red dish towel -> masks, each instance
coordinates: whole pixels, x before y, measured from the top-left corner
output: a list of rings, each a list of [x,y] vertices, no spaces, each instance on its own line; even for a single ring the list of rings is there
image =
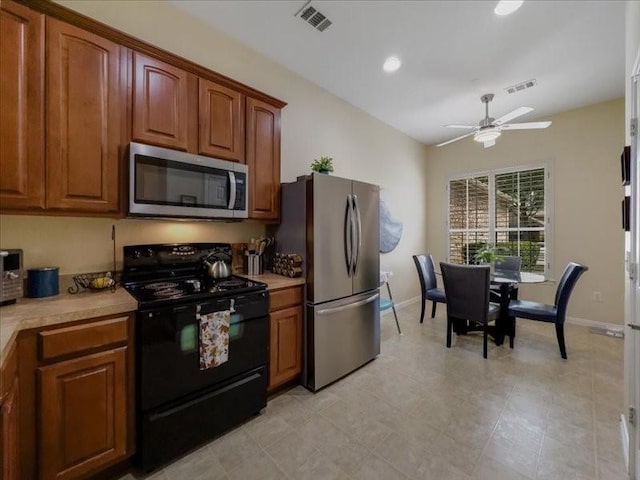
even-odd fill
[[[215,368],[228,361],[229,347],[230,310],[214,312],[204,315],[198,315],[199,325],[199,350],[200,370]]]

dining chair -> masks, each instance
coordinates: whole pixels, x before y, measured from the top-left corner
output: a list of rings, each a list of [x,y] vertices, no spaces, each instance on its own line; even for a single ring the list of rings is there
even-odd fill
[[[501,258],[495,261],[495,270],[500,271],[519,272],[521,267],[522,259],[520,256],[501,256]],[[490,289],[491,295],[490,299],[495,302],[500,302],[501,298],[500,287],[499,285],[491,285]],[[518,289],[517,284],[510,288],[510,297],[514,299],[518,299]]]
[[[520,271],[522,259],[520,256],[501,256],[501,258],[495,261],[495,269],[497,270]]]
[[[447,321],[447,333],[446,344],[447,348],[451,348],[451,339],[454,322],[469,322],[483,330],[483,358],[487,358],[488,327],[489,322],[496,319],[499,313],[499,306],[489,303],[490,271],[490,266],[482,266],[460,265],[441,262],[440,265],[446,297]]]
[[[589,268],[571,261],[565,269],[557,287],[554,303],[554,305],[550,305],[537,302],[522,300],[511,300],[508,311],[510,316],[551,323],[555,324],[557,339],[562,359],[567,359],[564,332],[564,326],[567,308],[572,291],[581,275]]]
[[[437,281],[432,256],[429,254],[422,254],[420,255],[414,255],[413,259],[416,266],[421,287],[422,301],[420,323],[423,323],[426,301],[432,301],[432,307],[431,318],[435,317],[437,303],[446,303],[446,299],[444,290],[437,287]]]

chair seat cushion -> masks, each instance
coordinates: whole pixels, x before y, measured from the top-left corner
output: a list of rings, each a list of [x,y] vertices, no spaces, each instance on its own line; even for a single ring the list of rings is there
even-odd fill
[[[557,309],[554,305],[549,305],[536,302],[521,300],[512,300],[509,305],[509,316],[524,318],[541,321],[555,323],[557,316]]]
[[[436,288],[428,290],[427,290],[426,294],[426,298],[429,300],[444,303],[446,303],[446,299],[444,290],[440,288]]]

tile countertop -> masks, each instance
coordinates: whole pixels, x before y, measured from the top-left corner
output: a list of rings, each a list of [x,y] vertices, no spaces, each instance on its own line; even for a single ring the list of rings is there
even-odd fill
[[[80,320],[135,311],[138,306],[137,302],[125,289],[118,287],[114,293],[109,290],[101,291],[86,291],[73,295],[63,291],[58,295],[50,297],[36,299],[28,298],[20,298],[16,304],[0,307],[0,368],[4,366],[5,357],[9,352],[9,348],[19,331],[50,326]]]
[[[123,288],[119,287],[114,293],[109,290],[96,292],[86,291],[73,295],[61,290],[59,295],[39,299],[21,298],[16,304],[0,307],[0,368],[4,366],[5,357],[9,352],[9,348],[19,331],[50,326],[80,320],[135,311],[138,306],[137,301]],[[276,290],[305,284],[304,278],[291,278],[270,273],[266,273],[258,276],[244,276],[267,284],[269,290]]]
[[[267,272],[263,274],[250,276],[243,274],[238,275],[247,278],[266,283],[269,290],[277,290],[306,284],[304,277],[292,278]]]

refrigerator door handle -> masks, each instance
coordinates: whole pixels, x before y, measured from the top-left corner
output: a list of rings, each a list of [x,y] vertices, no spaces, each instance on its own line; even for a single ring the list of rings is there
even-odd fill
[[[360,211],[357,194],[356,196],[354,193],[353,198],[354,208],[356,220],[357,234],[357,249],[355,255],[354,265],[353,272],[354,276],[356,275],[358,270],[360,258],[360,254],[362,247],[362,227]]]
[[[351,237],[351,261],[349,277],[353,277],[355,275],[356,263],[356,224],[356,215],[355,198],[354,200],[355,195],[349,195],[351,208],[350,226],[351,232],[350,239]]]
[[[352,226],[353,222],[352,218],[353,216],[351,204],[351,195],[347,195],[347,207],[345,215],[344,235],[345,249],[345,257],[347,269],[348,276],[351,277],[352,264],[353,256],[353,241],[352,237],[353,235],[353,231]]]
[[[360,301],[345,305],[337,307],[330,308],[318,310],[316,314],[319,315],[326,315],[335,313],[359,307],[366,304],[370,303],[376,300],[380,296],[378,292],[369,297]]]

